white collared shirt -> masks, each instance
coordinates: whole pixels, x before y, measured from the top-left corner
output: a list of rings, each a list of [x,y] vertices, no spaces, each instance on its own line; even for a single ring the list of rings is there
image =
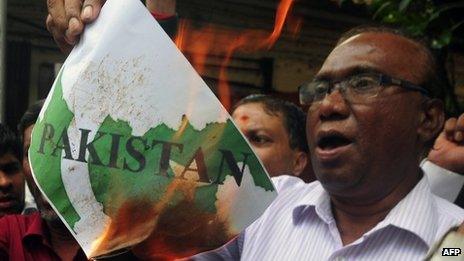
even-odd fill
[[[432,193],[453,203],[457,198],[464,185],[464,175],[459,174],[446,169],[439,166],[427,160],[424,160],[421,165],[421,167],[427,177],[431,187]]]
[[[384,220],[356,241],[348,245],[343,246],[331,209],[329,196],[318,181],[308,184],[296,184],[290,189],[281,191],[278,197],[258,220],[246,229],[245,238],[241,255],[241,260],[422,260],[433,243],[438,240],[451,228],[460,224],[464,219],[464,210],[432,194],[427,179],[423,177],[412,191],[396,206],[391,211]]]
[[[456,173],[439,166],[425,159],[421,164],[422,169],[429,182],[432,193],[450,202],[454,202],[457,198],[464,185],[464,174]],[[282,176],[272,177],[273,184],[278,192],[288,189],[294,186],[299,183],[304,183],[304,181],[297,177],[285,175],[280,175]]]

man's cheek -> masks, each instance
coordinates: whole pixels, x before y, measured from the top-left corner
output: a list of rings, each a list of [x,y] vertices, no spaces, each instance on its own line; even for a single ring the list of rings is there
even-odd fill
[[[262,161],[264,165],[267,163],[265,163],[267,160],[267,153],[266,149],[255,147],[254,146],[254,150],[255,152],[257,157]]]
[[[23,173],[21,172],[19,172],[15,174],[15,182],[16,184],[20,184],[24,185],[25,179],[25,177]]]

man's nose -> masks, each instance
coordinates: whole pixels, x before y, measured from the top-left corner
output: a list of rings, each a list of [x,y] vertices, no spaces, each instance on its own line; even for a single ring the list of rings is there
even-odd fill
[[[5,172],[1,171],[0,172],[0,189],[4,190],[7,189],[11,188],[12,184],[11,180]]]
[[[350,109],[345,99],[339,89],[335,89],[328,93],[320,103],[319,108],[319,116],[321,120],[332,120],[343,119],[349,116]]]

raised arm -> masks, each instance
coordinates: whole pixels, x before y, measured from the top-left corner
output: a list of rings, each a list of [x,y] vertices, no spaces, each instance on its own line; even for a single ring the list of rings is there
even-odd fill
[[[46,21],[47,30],[52,34],[55,41],[64,53],[69,53],[74,45],[76,44],[86,24],[93,22],[98,16],[105,0],[47,0],[48,15]]]
[[[446,121],[445,126],[442,132],[436,140],[434,145],[428,156],[428,161],[423,166],[424,171],[428,177],[431,184],[432,190],[435,194],[448,200],[453,202],[458,198],[464,184],[464,140],[463,136],[464,130],[464,113],[459,118],[451,118]],[[462,207],[464,202],[455,202]],[[463,195],[460,196],[464,199]]]
[[[437,139],[432,150],[431,151],[428,156],[428,160],[439,166],[452,171],[460,174],[464,174],[464,113],[458,118],[451,118],[446,121],[444,129]]]
[[[46,22],[47,29],[52,35],[59,48],[66,54],[70,52],[79,39],[86,25],[93,22],[98,16],[106,0],[47,0],[48,14]],[[162,20],[171,17],[175,16],[176,4],[176,0],[146,0],[146,4],[148,9],[158,20]],[[169,29],[168,32],[172,34],[174,29]],[[170,23],[175,25],[175,21]],[[167,27],[172,26],[167,23]]]

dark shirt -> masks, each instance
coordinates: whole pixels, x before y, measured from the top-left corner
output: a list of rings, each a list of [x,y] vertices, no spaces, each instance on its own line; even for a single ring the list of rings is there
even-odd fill
[[[43,220],[38,212],[28,215],[9,215],[0,219],[0,260],[29,260],[33,261],[50,260],[61,260],[51,247],[48,237],[48,229],[44,220]],[[74,260],[88,260],[82,250],[79,250]]]

